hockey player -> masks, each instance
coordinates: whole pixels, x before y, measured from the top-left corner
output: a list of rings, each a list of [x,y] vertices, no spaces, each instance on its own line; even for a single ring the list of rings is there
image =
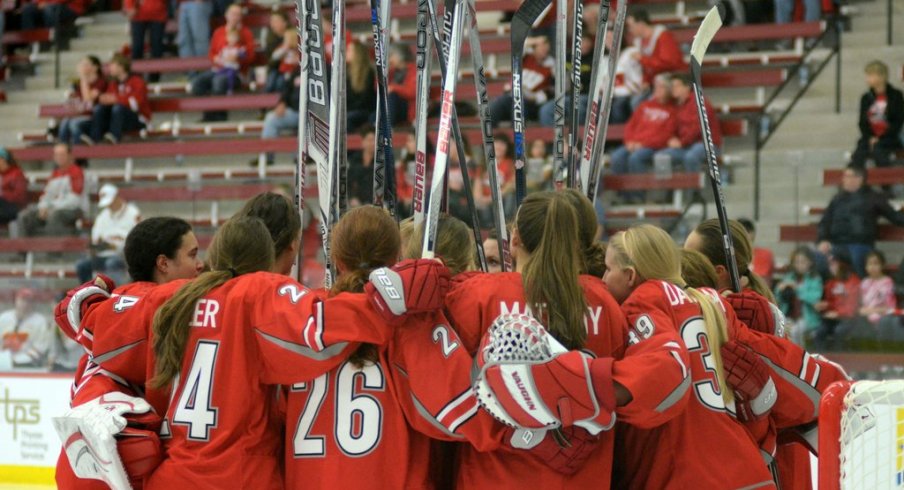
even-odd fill
[[[591,395],[598,400],[599,410],[587,412],[576,404],[564,410],[575,408],[574,417],[587,417],[605,427],[611,425],[614,411],[620,420],[646,427],[656,427],[680,413],[688,399],[687,355],[676,334],[665,329],[653,332],[644,340],[629,334],[625,320],[616,302],[599,279],[581,274],[584,258],[578,213],[565,193],[539,192],[528,195],[517,214],[512,235],[512,248],[517,268],[516,272],[480,275],[455,285],[445,301],[447,314],[468,353],[476,354],[483,335],[500,315],[510,313],[529,313],[543,323],[552,335],[568,349],[578,349],[600,358],[593,373],[609,382],[597,384],[602,388]],[[465,445],[460,448],[457,484],[463,488],[607,488],[611,477],[614,446],[614,432],[602,432],[586,464],[567,476],[546,468],[529,454],[507,451],[482,454]],[[582,429],[574,429],[569,435],[572,440],[597,439]]]

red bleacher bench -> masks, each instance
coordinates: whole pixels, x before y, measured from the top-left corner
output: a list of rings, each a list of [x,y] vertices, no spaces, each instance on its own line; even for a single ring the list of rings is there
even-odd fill
[[[816,224],[810,224],[808,225],[782,225],[780,228],[780,241],[789,242],[816,242],[818,235],[818,229]],[[878,226],[878,241],[904,241],[904,227],[898,227],[886,224]]]
[[[886,167],[884,168],[872,168],[867,171],[867,183],[871,185],[891,185],[904,183],[904,168],[900,167]],[[828,169],[823,171],[823,186],[829,186],[840,185],[844,169]]]
[[[54,41],[54,30],[51,28],[38,28],[40,29],[22,30],[4,32],[2,38],[2,45],[6,46],[19,45],[27,45],[37,43]]]
[[[782,24],[760,24],[724,27],[718,31],[712,42],[719,43],[778,40],[794,38],[815,38],[821,35],[825,30],[827,24],[823,21],[813,21],[811,22],[798,22]],[[677,42],[682,43],[691,43],[696,32],[696,28],[672,30]]]
[[[187,57],[183,58],[175,57],[150,59],[135,60],[131,67],[132,72],[141,74],[154,73],[176,73],[208,70],[212,67],[212,63],[208,57]],[[261,52],[257,52],[252,65],[261,65],[266,64],[268,60],[266,54]]]
[[[223,110],[254,110],[272,108],[278,103],[280,95],[271,93],[263,93],[259,94],[246,94],[222,96],[150,98],[151,112],[158,113],[195,112]],[[62,118],[82,114],[82,112],[73,110],[72,106],[65,104],[46,104],[39,107],[39,118]]]

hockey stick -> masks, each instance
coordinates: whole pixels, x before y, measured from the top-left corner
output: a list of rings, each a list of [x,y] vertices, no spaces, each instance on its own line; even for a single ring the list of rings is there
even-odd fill
[[[506,226],[500,181],[498,164],[495,153],[494,140],[492,122],[489,116],[489,104],[487,92],[487,85],[476,17],[476,8],[474,0],[468,0],[469,36],[477,97],[477,104],[486,164],[492,198],[494,224],[497,234],[497,241],[502,272],[513,270],[508,233]]]
[[[511,36],[512,90],[513,106],[512,121],[514,133],[514,143],[516,183],[516,206],[520,205],[526,194],[526,187],[524,137],[525,118],[524,113],[524,103],[522,91],[522,61],[525,42],[534,23],[549,5],[551,0],[525,0],[523,4],[517,9],[511,22]]]
[[[555,0],[556,7],[554,69],[554,131],[553,156],[554,180],[557,188],[561,187],[566,172],[565,161],[565,129],[566,59],[567,29],[567,0]]]
[[[589,165],[589,159],[585,160],[584,156],[586,149],[591,147],[595,136],[596,120],[600,108],[597,99],[597,93],[603,80],[602,63],[605,47],[605,38],[610,10],[610,0],[601,0],[598,18],[597,31],[591,63],[592,67],[590,83],[588,94],[589,98],[588,102],[589,106],[584,124],[582,147],[585,151],[581,153],[580,159],[576,160],[574,170],[577,188],[581,190],[586,189],[586,182],[584,166]],[[576,175],[580,175],[579,180]]]
[[[300,71],[298,76],[299,86],[298,148],[295,172],[295,191],[294,200],[301,219],[302,225],[304,225],[304,197],[305,171],[308,154],[308,136],[307,132],[308,126],[307,113],[308,101],[306,93],[309,57],[306,3],[306,0],[296,0],[296,17],[299,33],[299,61]],[[299,243],[293,276],[299,283],[303,283],[304,247],[303,238]]]
[[[332,60],[330,83],[330,98],[329,161],[330,169],[337,174],[333,181],[334,202],[336,207],[334,219],[338,221],[342,214],[343,210],[342,196],[346,194],[344,188],[347,184],[346,173],[346,165],[342,162],[347,158],[342,152],[344,136],[343,125],[346,87],[345,44],[345,7],[344,2],[335,2],[333,7]]]
[[[451,40],[449,46],[449,56],[447,69],[443,79],[443,86],[441,111],[437,141],[437,152],[433,171],[429,204],[427,212],[423,242],[422,257],[430,259],[435,258],[437,229],[440,211],[440,205],[443,183],[445,179],[449,148],[452,119],[460,53],[464,11],[463,0],[459,0],[459,4],[455,10]],[[464,154],[460,154],[459,159],[464,160]]]
[[[431,71],[431,46],[432,38],[427,31],[430,23],[428,3],[433,0],[418,0],[416,45],[417,43],[416,59],[417,75],[415,129],[416,148],[415,153],[415,168],[414,185],[412,201],[413,220],[415,225],[420,225],[424,219],[424,215],[427,156],[427,138],[428,128],[427,123],[430,99]]]
[[[613,41],[609,54],[606,84],[600,92],[596,108],[598,112],[598,117],[594,123],[594,140],[589,149],[583,149],[588,158],[588,166],[582,167],[582,171],[587,170],[588,180],[585,187],[588,198],[595,203],[598,193],[599,180],[603,162],[602,156],[607,134],[611,110],[615,76],[625,24],[626,12],[626,2],[622,2],[617,9],[615,25],[613,31]]]
[[[466,196],[469,210],[472,231],[475,239],[478,258],[478,265],[482,271],[487,271],[487,262],[482,242],[481,227],[471,186],[462,134],[458,122],[457,111],[453,103],[451,110],[451,130],[459,157],[458,161],[462,177],[463,192]],[[444,81],[449,72],[457,78],[457,61],[453,71],[450,64],[447,68],[447,58],[440,49],[442,42],[438,39],[439,33],[436,22],[435,7],[432,2],[428,1],[428,7],[435,48],[437,49],[439,68]],[[443,187],[441,192],[442,202],[447,201],[448,165],[445,165]],[[455,5],[452,9],[457,17],[459,10],[464,10],[464,3]],[[459,52],[461,43],[461,33],[459,33]],[[461,20],[462,26],[457,29],[463,29],[464,16]],[[442,206],[443,212],[447,212],[446,208]],[[434,163],[434,173],[436,168]],[[431,194],[431,203],[433,198]]]
[[[392,145],[392,132],[388,101],[388,83],[386,75],[386,53],[384,49],[384,31],[381,18],[380,0],[371,0],[371,20],[373,32],[378,89],[376,141],[374,171],[373,204],[387,209],[394,217],[396,214],[395,163]]]
[[[713,7],[705,17],[693,39],[690,55],[690,66],[692,77],[693,90],[696,98],[698,114],[703,134],[703,142],[708,164],[710,181],[712,188],[720,226],[723,236],[723,245],[733,290],[738,293],[741,289],[740,279],[735,256],[735,252],[730,231],[723,193],[721,186],[721,179],[712,136],[710,123],[705,108],[701,80],[702,64],[704,56],[710,43],[722,25],[722,11],[717,7]]]
[[[582,73],[582,33],[583,5],[581,0],[573,0],[573,29],[572,70],[571,99],[571,115],[569,131],[569,153],[567,159],[567,178],[568,187],[573,188],[577,185],[576,163],[578,156],[577,142],[579,97],[581,93],[582,83],[581,77]]]
[[[330,132],[328,122],[330,118],[330,107],[327,102],[328,92],[324,51],[321,13],[319,3],[315,0],[305,0],[305,6],[308,50],[309,58],[307,65],[307,72],[308,81],[305,89],[307,101],[308,132],[309,136],[308,153],[317,167],[318,181],[318,195],[322,243],[325,259],[325,287],[331,287],[334,271],[330,256],[330,232],[335,216],[336,207],[334,201],[334,168],[330,166],[329,148]]]

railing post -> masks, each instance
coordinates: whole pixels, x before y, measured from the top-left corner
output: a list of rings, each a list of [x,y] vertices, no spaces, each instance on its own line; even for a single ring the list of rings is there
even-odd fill
[[[839,115],[841,111],[841,82],[842,44],[841,40],[842,32],[841,23],[842,21],[839,15],[836,14],[833,19],[835,32],[836,69],[835,111]]]
[[[887,0],[887,45],[889,46],[893,45],[893,14],[894,16],[893,7],[893,0]]]
[[[765,107],[757,119],[757,124],[754,130],[755,145],[754,162],[754,220],[759,222],[760,216],[760,206],[761,174],[760,176],[762,137],[761,132],[762,124],[762,120],[765,116]]]

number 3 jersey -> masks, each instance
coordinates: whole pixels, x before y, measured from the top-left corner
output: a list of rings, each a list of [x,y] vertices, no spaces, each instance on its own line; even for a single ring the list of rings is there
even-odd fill
[[[392,331],[370,307],[365,295],[341,295],[323,302],[289,277],[263,272],[239,276],[210,291],[195,304],[180,373],[169,388],[147,390],[146,398],[165,421],[160,433],[167,456],[147,481],[145,488],[170,490],[190,485],[193,490],[232,488],[257,489],[283,488],[281,431],[282,421],[276,406],[277,385],[314,378],[340,364],[355,347],[355,341],[385,344]],[[186,282],[176,281],[160,286],[135,302],[103,302],[105,322],[95,322],[90,311],[84,320],[93,325],[93,352],[96,363],[131,382],[144,385],[154,372],[152,321],[156,310]]]
[[[420,315],[397,327],[389,343],[376,349],[376,361],[346,362],[314,380],[292,385],[288,396],[286,438],[286,489],[430,489],[436,486],[430,475],[431,438],[473,444],[483,450],[493,450],[501,444],[504,428],[479,408],[471,388],[472,360],[443,316],[438,313],[431,315]]]

